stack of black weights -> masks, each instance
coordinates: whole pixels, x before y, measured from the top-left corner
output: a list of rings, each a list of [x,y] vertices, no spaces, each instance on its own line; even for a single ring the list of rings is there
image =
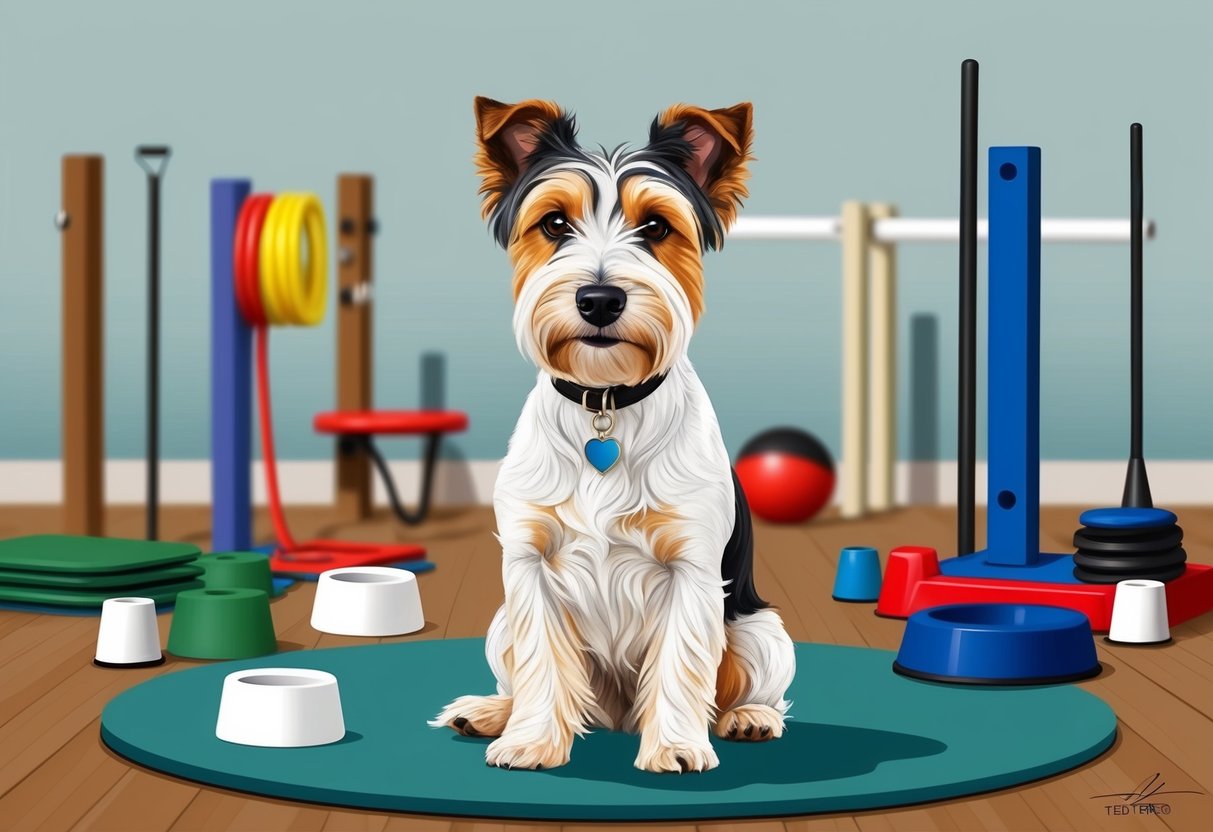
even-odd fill
[[[1074,576],[1083,582],[1109,584],[1131,579],[1170,581],[1182,575],[1186,568],[1186,553],[1182,547],[1183,529],[1176,524],[1177,516],[1162,508],[1094,508],[1079,516],[1083,527],[1075,533]]]

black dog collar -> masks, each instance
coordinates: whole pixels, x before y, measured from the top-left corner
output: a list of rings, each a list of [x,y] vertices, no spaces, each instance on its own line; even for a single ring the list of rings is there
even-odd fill
[[[635,386],[621,386],[609,388],[588,388],[562,379],[552,378],[554,388],[566,398],[593,411],[604,411],[604,397],[608,390],[611,394],[610,399],[606,404],[613,404],[615,409],[620,409],[641,401],[654,392],[665,380],[667,374],[662,374]]]

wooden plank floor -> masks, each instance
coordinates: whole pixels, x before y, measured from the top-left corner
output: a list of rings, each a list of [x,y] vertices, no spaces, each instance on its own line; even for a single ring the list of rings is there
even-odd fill
[[[163,667],[128,671],[101,670],[90,665],[98,620],[0,611],[0,829],[189,830],[415,830],[442,832],[559,829],[561,824],[520,824],[362,812],[262,798],[199,785],[134,767],[107,751],[99,739],[99,712],[114,695],[142,680],[196,664],[171,657]],[[877,812],[727,823],[673,824],[658,828],[761,832],[839,830],[1209,830],[1213,823],[1213,615],[1176,628],[1174,643],[1164,648],[1120,648],[1098,642],[1104,673],[1081,685],[1105,699],[1120,717],[1120,735],[1113,749],[1092,764],[1027,786],[965,799]],[[761,594],[780,607],[794,639],[897,649],[903,623],[874,617],[871,606],[831,602],[834,558],[841,545],[875,545],[883,552],[905,542],[951,549],[954,519],[948,509],[905,509],[858,523],[826,517],[801,527],[758,525],[756,579]],[[499,559],[489,508],[444,512],[419,529],[403,529],[386,516],[354,526],[336,524],[325,510],[299,509],[289,512],[297,533],[371,540],[417,540],[427,544],[439,569],[419,577],[428,625],[411,639],[482,636],[502,596]],[[314,585],[300,583],[272,605],[282,649],[293,650],[366,641],[318,634],[308,624]],[[1170,815],[1110,815],[1108,799],[1091,799],[1096,795],[1129,791],[1157,772],[1168,789],[1197,793],[1169,795]],[[161,515],[165,536],[208,546],[208,516],[202,508],[166,508]],[[59,530],[58,509],[0,508],[0,536]],[[1190,559],[1213,564],[1213,509],[1181,511]],[[1049,508],[1042,518],[1043,546],[1064,552],[1077,519],[1076,510]],[[107,517],[109,535],[138,537],[143,515],[135,508],[112,508]],[[265,517],[257,517],[258,531],[268,533]],[[168,616],[161,616],[162,636],[167,637]],[[610,828],[585,824],[562,829]]]

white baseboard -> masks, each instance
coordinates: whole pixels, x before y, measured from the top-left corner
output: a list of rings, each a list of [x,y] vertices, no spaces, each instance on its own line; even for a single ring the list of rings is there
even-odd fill
[[[1120,501],[1126,467],[1125,461],[1053,461],[1041,463],[1041,504],[1090,505],[1117,505]],[[1153,497],[1158,504],[1169,506],[1213,504],[1213,460],[1148,462]],[[0,504],[58,504],[61,500],[61,463],[57,460],[0,460]],[[435,475],[434,502],[438,505],[489,504],[499,464],[498,460],[445,461],[440,462]],[[896,496],[899,504],[954,505],[956,501],[956,462],[899,462],[896,468]],[[279,478],[283,501],[295,505],[324,505],[333,502],[333,463],[327,460],[279,462]],[[205,460],[166,460],[161,463],[161,504],[207,504],[210,500],[210,462]],[[106,494],[109,504],[142,504],[145,498],[145,464],[138,460],[108,460],[105,467]],[[393,461],[390,466],[406,505],[415,502],[420,484],[420,461]],[[261,462],[253,463],[254,504],[265,504],[264,476]],[[985,504],[986,465],[979,462],[976,472],[978,503]],[[377,477],[374,497],[379,504],[386,504],[386,495]]]

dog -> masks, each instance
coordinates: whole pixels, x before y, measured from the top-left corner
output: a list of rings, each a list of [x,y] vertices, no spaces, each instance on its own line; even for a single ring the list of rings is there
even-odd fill
[[[519,349],[540,368],[500,468],[494,495],[505,597],[487,632],[486,655],[497,682],[497,694],[456,698],[428,724],[472,736],[496,737],[486,748],[487,764],[510,769],[547,769],[568,763],[574,737],[596,726],[640,735],[635,767],[652,772],[702,772],[719,765],[709,734],[738,742],[768,741],[782,736],[795,664],[793,646],[778,613],[758,596],[753,581],[753,540],[749,511],[728,457],[711,402],[686,353],[704,308],[703,253],[720,247],[746,191],[752,139],[751,104],[713,110],[679,104],[658,115],[643,149],[590,152],[577,145],[575,119],[551,101],[531,100],[511,105],[478,96],[475,103],[483,217],[513,264],[513,327]]]

